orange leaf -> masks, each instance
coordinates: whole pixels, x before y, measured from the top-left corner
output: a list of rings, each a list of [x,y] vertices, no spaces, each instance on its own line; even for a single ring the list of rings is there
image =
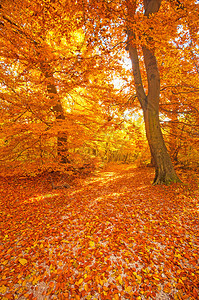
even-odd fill
[[[50,282],[49,287],[52,288],[54,287],[54,282]]]

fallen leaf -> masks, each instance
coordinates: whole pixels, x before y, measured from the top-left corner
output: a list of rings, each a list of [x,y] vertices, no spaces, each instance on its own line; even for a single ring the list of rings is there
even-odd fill
[[[89,246],[93,248],[95,247],[95,242],[91,241],[89,241]]]
[[[0,293],[4,294],[5,292],[6,294],[7,287],[4,285],[3,284],[0,288]]]
[[[22,258],[23,259],[19,259],[20,264],[24,265],[27,264],[27,260]]]

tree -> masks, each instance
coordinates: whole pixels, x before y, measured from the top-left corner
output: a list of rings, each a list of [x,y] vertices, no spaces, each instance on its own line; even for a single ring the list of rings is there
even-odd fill
[[[187,79],[183,67],[189,65],[189,70],[193,69],[192,73],[197,77],[198,70],[197,59],[197,41],[198,13],[198,7],[195,0],[183,1],[167,1],[165,2],[153,0],[145,1],[134,1],[130,0],[122,1],[97,1],[96,0],[83,2],[88,4],[85,10],[87,24],[91,18],[96,30],[94,36],[97,41],[91,38],[92,44],[97,44],[102,53],[105,47],[104,55],[109,55],[111,60],[113,56],[120,61],[122,55],[126,56],[123,51],[125,42],[125,32],[128,36],[127,45],[132,63],[134,79],[137,97],[141,105],[143,111],[147,138],[151,152],[152,159],[155,163],[156,174],[155,175],[154,184],[163,183],[175,182],[179,181],[173,166],[165,144],[160,126],[159,113],[159,102],[164,102],[161,92],[162,88],[167,84],[161,76],[161,83],[158,62],[165,64],[165,59],[169,64],[172,74],[172,84],[169,88],[178,89],[178,83],[173,78],[179,70],[172,62],[171,57],[175,55],[180,58],[183,72],[178,76],[182,79],[180,86],[187,87]],[[183,100],[181,96],[179,99],[182,112]],[[187,51],[187,43],[191,44],[191,51]],[[196,84],[195,90],[197,94],[198,84]],[[191,53],[192,62],[188,61]],[[175,111],[175,107],[170,101],[171,105]],[[190,91],[193,89],[190,84]],[[120,56],[117,55],[120,50]],[[179,53],[182,52],[184,57]]]
[[[76,150],[92,140],[96,133],[106,122],[107,115],[100,103],[107,101],[110,97],[114,99],[115,95],[105,70],[103,77],[102,67],[104,58],[97,53],[97,49],[93,48],[88,42],[83,29],[84,20],[81,5],[72,3],[48,1],[39,1],[33,2],[27,1],[4,1],[0,9],[1,15],[0,31],[1,45],[1,103],[2,112],[0,118],[2,127],[0,157],[2,163],[0,168],[10,166],[13,170],[20,165],[27,171],[34,173],[34,169],[67,169],[69,163],[78,162]],[[80,110],[81,101],[86,109]]]
[[[195,167],[199,164],[198,158],[198,152],[197,145],[199,136],[198,125],[199,108],[197,99],[199,94],[197,64],[192,54],[194,50],[191,37],[190,35],[190,40],[188,39],[185,45],[178,42],[178,44],[174,43],[170,48],[165,49],[166,57],[164,51],[160,51],[156,52],[158,57],[160,74],[162,84],[161,85],[161,101],[160,105],[161,121],[165,141],[169,148],[172,161],[176,164],[184,165],[185,164],[191,165]],[[177,39],[183,39],[187,28],[183,28]]]
[[[137,47],[134,43],[135,35],[133,28],[131,24],[134,24],[134,18],[136,7],[136,1],[126,0],[127,10],[127,23],[128,45],[128,49],[132,64],[137,97],[141,105],[144,115],[146,134],[150,149],[152,158],[155,165],[155,175],[154,184],[176,182],[180,181],[179,180],[174,169],[164,141],[160,126],[159,115],[160,80],[158,67],[153,47],[153,38],[148,35],[147,38],[147,44],[142,47],[147,76],[148,88],[148,94],[146,95],[142,82]],[[150,18],[152,14],[157,13],[161,4],[161,0],[152,0],[146,1],[144,1],[145,16]]]

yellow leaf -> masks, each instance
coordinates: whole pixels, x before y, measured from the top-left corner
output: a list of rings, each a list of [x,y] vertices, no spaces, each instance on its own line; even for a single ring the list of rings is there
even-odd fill
[[[183,284],[183,282],[180,278],[179,281],[179,283]]]
[[[23,288],[25,285],[26,287],[26,283],[25,279],[22,283]]]
[[[144,271],[142,272],[149,273],[149,271],[147,267],[146,269],[141,269]]]
[[[95,247],[95,242],[91,241],[89,241],[89,246],[93,248]]]
[[[123,283],[123,281],[121,276],[120,274],[117,278],[117,280],[120,284],[121,286]]]
[[[9,237],[8,236],[8,235],[5,235],[4,240]]]
[[[141,281],[142,277],[138,275],[136,276],[139,284],[141,283]]]
[[[127,292],[131,292],[132,288],[131,286],[127,286],[126,288],[125,286],[125,291]]]
[[[154,279],[158,281],[161,280],[157,277],[153,276]]]
[[[104,283],[104,281],[100,279],[99,282],[102,287]]]
[[[107,292],[103,291],[103,293],[106,297],[107,293]]]
[[[98,276],[96,276],[95,279],[98,284],[99,284],[100,280]]]
[[[73,262],[73,265],[76,269],[78,266],[77,262]]]
[[[19,262],[23,265],[25,265],[27,262],[27,260],[25,259],[19,259]]]
[[[36,285],[40,279],[40,276],[37,277],[36,276],[32,282],[33,285]]]
[[[6,292],[7,288],[6,286],[2,285],[0,288],[0,293],[4,294]]]
[[[78,282],[78,286],[79,284],[80,286],[83,281],[83,278],[80,278]]]
[[[135,272],[133,272],[133,274],[137,279],[139,284],[140,282],[141,284],[141,281],[142,277],[140,276]]]

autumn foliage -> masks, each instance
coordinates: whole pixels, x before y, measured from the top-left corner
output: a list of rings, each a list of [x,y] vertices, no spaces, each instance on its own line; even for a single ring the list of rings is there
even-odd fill
[[[190,172],[182,179],[187,181],[189,177],[190,189],[176,184],[169,187],[165,186],[151,186],[152,172],[149,168],[141,169],[113,165],[97,175],[71,183],[71,189],[52,190],[51,184],[48,178],[40,177],[33,179],[17,179],[10,181],[0,180],[1,199],[2,231],[0,248],[1,276],[0,293],[2,299],[138,299],[199,299],[198,282],[199,278],[197,241],[198,237],[198,192],[195,180],[197,176],[190,181]]]
[[[0,252],[0,299],[36,300],[65,299],[134,300],[192,300],[199,299],[198,234],[199,103],[198,29],[199,25],[198,3],[194,0],[112,0],[58,0],[2,0],[0,6],[0,215],[1,219]]]
[[[174,162],[196,167],[198,163],[198,100],[198,77],[197,44],[198,7],[194,1],[182,1],[182,6],[178,1],[162,2],[159,11],[154,15],[144,16],[142,1],[134,14],[128,18],[128,1],[100,1],[84,2],[61,1],[56,3],[52,1],[5,1],[1,5],[0,41],[1,45],[1,62],[0,66],[1,80],[1,111],[0,115],[1,129],[0,144],[1,174],[35,174],[48,170],[67,170],[69,164],[77,168],[97,157],[98,161],[123,160],[135,161],[138,157],[144,163],[150,163],[150,154],[144,158],[147,148],[142,123],[138,124],[140,128],[135,133],[134,126],[137,118],[134,113],[141,114],[127,52],[129,42],[137,48],[143,87],[147,96],[147,78],[141,49],[146,46],[154,51],[158,64],[160,79],[160,120],[165,141],[171,157]],[[134,40],[128,41],[126,28],[127,24],[134,35]],[[59,162],[65,162],[64,168]]]

